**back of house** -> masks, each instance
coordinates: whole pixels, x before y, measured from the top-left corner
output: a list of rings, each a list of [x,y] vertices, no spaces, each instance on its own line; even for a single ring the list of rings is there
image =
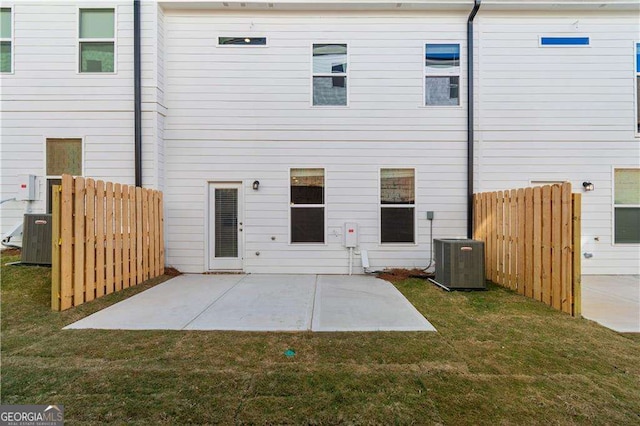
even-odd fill
[[[424,268],[431,264],[433,238],[468,238],[470,193],[569,182],[581,193],[586,182],[595,189],[583,194],[583,274],[637,274],[640,268],[640,2],[623,0],[575,1],[503,0],[325,1],[103,1],[99,2],[3,1],[1,14],[2,200],[16,198],[25,175],[37,176],[33,200],[13,200],[0,205],[3,236],[28,212],[51,211],[51,188],[65,173],[160,189],[164,192],[166,263],[185,272],[235,271],[269,273],[347,273],[352,253],[355,273],[364,273],[364,253],[371,268]],[[140,55],[134,46],[139,36]]]

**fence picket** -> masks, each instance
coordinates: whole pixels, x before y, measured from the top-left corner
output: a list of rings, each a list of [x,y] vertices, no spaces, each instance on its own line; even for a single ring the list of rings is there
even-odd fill
[[[105,219],[106,232],[106,293],[110,294],[115,291],[114,274],[114,227],[113,223],[114,215],[113,211],[114,205],[113,198],[114,192],[113,187],[113,183],[107,181],[106,186],[106,221]]]
[[[553,308],[561,310],[561,263],[562,259],[561,240],[561,187],[558,185],[553,185],[551,189],[552,193],[552,221],[551,252],[552,256],[551,267],[551,300]]]
[[[517,236],[516,240],[517,248],[517,263],[516,268],[517,272],[516,277],[517,289],[518,293],[524,295],[526,286],[525,269],[525,243],[526,239],[525,232],[525,189],[518,189],[516,193],[517,225]]]
[[[70,176],[63,176],[62,181],[61,206],[61,268],[61,309],[67,309],[73,306],[73,197],[73,178]]]
[[[571,302],[572,294],[571,281],[573,273],[573,259],[571,247],[571,217],[572,215],[571,188],[570,184],[566,183],[562,185],[561,194],[561,245],[562,257],[561,264],[562,268],[561,277],[561,311],[571,314]]]
[[[51,295],[52,309],[57,311],[61,309],[61,252],[60,254],[61,248],[60,242],[61,238],[61,219],[60,215],[52,215],[52,284]],[[61,208],[61,186],[55,185],[52,189],[52,212],[59,212]]]
[[[524,270],[525,280],[524,278],[525,286],[524,294],[528,297],[533,298],[534,296],[533,283],[533,243],[534,239],[533,234],[534,225],[533,190],[532,188],[525,188],[525,204],[525,261]]]
[[[509,231],[510,251],[511,255],[509,268],[510,272],[510,287],[513,291],[518,289],[517,272],[518,248],[517,229],[518,220],[517,213],[517,191],[513,188],[510,192],[510,227]]]
[[[123,184],[122,189],[122,284],[123,288],[127,288],[130,286],[129,277],[129,265],[130,261],[129,256],[129,187]]]
[[[84,179],[80,177],[75,178],[74,209],[74,265],[74,281],[73,279],[74,292],[73,305],[76,306],[85,302],[84,297],[85,290],[84,286],[85,264],[85,205],[84,201],[85,194]]]
[[[542,301],[550,306],[551,302],[551,270],[550,266],[552,261],[551,249],[552,223],[553,219],[551,215],[551,186],[547,185],[542,187],[542,271]]]
[[[149,191],[147,195],[148,199],[149,231],[149,275],[153,276],[155,272],[155,263],[156,259],[155,254],[155,240],[154,236],[155,224],[155,209],[154,198],[153,193]]]
[[[504,191],[503,218],[503,255],[504,263],[502,268],[503,274],[502,282],[500,284],[507,288],[511,288],[511,272],[510,268],[512,252],[511,251],[511,244],[509,232],[511,221],[511,207],[510,191]]]
[[[542,302],[542,187],[535,187],[533,191],[534,202],[533,207],[533,220],[534,218],[533,227],[533,298]]]
[[[158,273],[160,275],[164,274],[165,264],[165,258],[164,235],[164,217],[163,196],[162,192],[158,191],[158,206],[159,218],[158,237],[160,246],[159,251],[160,267]]]
[[[572,316],[581,316],[581,247],[581,246],[581,194],[572,194],[572,258],[572,298],[571,302],[572,306]]]
[[[106,294],[105,267],[105,206],[105,185],[103,181],[99,180],[96,183],[96,298],[100,298]]]
[[[142,206],[142,197],[143,191],[141,187],[136,187],[135,191],[136,193],[136,278],[136,284],[143,282],[143,237]]]
[[[85,188],[86,194],[85,198],[86,210],[86,226],[85,231],[86,235],[85,248],[85,299],[87,302],[93,300],[95,297],[96,282],[95,284],[96,268],[95,262],[96,252],[95,229],[95,180],[88,178],[85,182]]]
[[[122,188],[120,183],[116,183],[114,186],[114,282],[115,286],[114,290],[117,291],[122,290],[123,286],[122,279],[122,206]]]

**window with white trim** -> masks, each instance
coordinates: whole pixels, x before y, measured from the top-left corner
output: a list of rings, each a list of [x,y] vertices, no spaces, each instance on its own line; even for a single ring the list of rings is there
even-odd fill
[[[0,8],[0,73],[11,73],[12,71],[13,46],[12,39],[12,8]]]
[[[312,53],[312,66],[313,106],[347,106],[347,44],[313,44]]]
[[[635,55],[636,83],[636,132],[640,135],[640,43],[636,43]]]
[[[415,169],[411,168],[386,168],[380,170],[380,227],[381,243],[415,243]]]
[[[82,176],[82,139],[64,139],[48,138],[46,141],[46,169],[47,189],[47,212],[51,214],[52,208],[52,189],[53,185],[61,185],[61,176],[64,174],[69,174],[73,176]]]
[[[291,243],[325,243],[325,172],[323,168],[295,168],[290,170],[290,227]]]
[[[91,9],[80,9],[79,14],[79,71],[82,73],[115,73],[115,9]]]
[[[640,168],[619,168],[614,170],[614,241],[616,244],[621,243],[640,243]]]
[[[460,83],[460,44],[438,44],[426,43],[425,48],[424,82],[425,106],[454,106],[459,105],[459,101],[460,93],[459,89]]]

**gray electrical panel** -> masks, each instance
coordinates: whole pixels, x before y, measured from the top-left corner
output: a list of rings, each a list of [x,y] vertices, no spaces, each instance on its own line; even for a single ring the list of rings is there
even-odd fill
[[[468,239],[434,239],[435,275],[435,283],[448,289],[486,289],[484,266],[484,242]]]
[[[21,263],[39,265],[51,265],[52,261],[52,219],[51,214],[24,214],[22,245],[21,258]]]

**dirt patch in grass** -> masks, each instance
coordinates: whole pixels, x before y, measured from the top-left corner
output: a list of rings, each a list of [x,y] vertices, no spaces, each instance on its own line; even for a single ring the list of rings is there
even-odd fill
[[[182,275],[182,272],[173,267],[165,267],[164,271],[164,275],[172,277],[176,277],[177,276]]]
[[[2,256],[20,256],[21,254],[21,250],[17,248],[5,248],[1,250]]]
[[[395,269],[387,269],[377,274],[378,278],[394,283],[398,283],[406,280],[412,278],[417,278],[422,279],[433,278],[435,274],[417,268],[411,269],[393,268]]]
[[[571,317],[505,289],[490,284],[485,292],[445,292],[421,279],[402,279],[421,271],[395,271],[387,276],[439,332],[274,333],[141,330],[62,330],[63,326],[166,280],[166,276],[62,312],[50,311],[50,267],[4,267],[0,270],[2,319],[1,336],[2,375],[0,403],[7,404],[65,404],[65,418],[71,424],[360,424],[518,425],[523,424],[640,424],[640,342],[635,335],[621,335],[591,322]],[[297,352],[293,358],[283,355],[289,347]],[[18,260],[1,254],[2,263]]]

